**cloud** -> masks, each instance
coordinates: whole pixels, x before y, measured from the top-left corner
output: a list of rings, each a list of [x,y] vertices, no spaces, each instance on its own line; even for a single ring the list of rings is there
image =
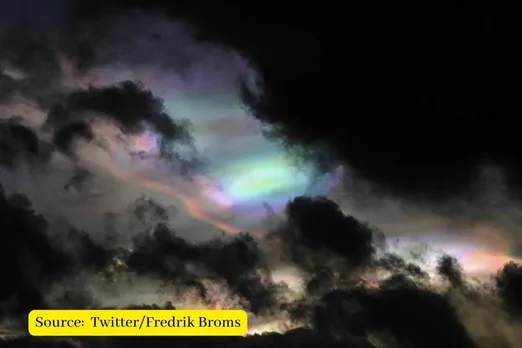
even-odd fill
[[[288,311],[294,304],[287,299],[291,293],[288,287],[273,282],[265,257],[254,238],[246,234],[235,235],[230,241],[213,240],[200,244],[191,244],[178,237],[161,222],[136,237],[131,248],[120,249],[109,241],[95,242],[87,233],[70,228],[50,241],[49,225],[43,217],[34,213],[28,200],[20,194],[2,197],[2,215],[11,217],[4,221],[3,264],[8,266],[4,271],[4,279],[9,286],[3,288],[2,298],[6,301],[12,298],[11,312],[3,312],[8,318],[19,311],[25,313],[33,308],[52,308],[56,305],[89,308],[110,295],[101,291],[105,286],[99,285],[95,291],[92,284],[93,278],[105,278],[106,287],[109,281],[128,276],[134,277],[134,284],[142,283],[146,279],[156,279],[165,282],[166,289],[171,289],[173,298],[182,306],[185,299],[192,297],[199,300],[203,306],[224,306],[229,299],[212,298],[208,290],[209,283],[221,284],[231,295],[235,294],[240,300],[233,305],[248,309],[253,315],[276,317]],[[319,317],[323,307],[343,293],[354,293],[353,298],[362,305],[365,315],[373,315],[374,324],[370,324],[363,330],[388,330],[400,340],[420,340],[400,331],[412,323],[408,322],[396,328],[397,320],[386,321],[385,316],[403,310],[408,306],[417,311],[441,310],[441,305],[450,307],[441,296],[427,289],[419,288],[415,285],[402,285],[400,278],[393,283],[393,278],[384,282],[379,290],[343,285],[342,278],[350,278],[350,273],[339,273],[337,283],[313,273],[315,283],[322,283],[319,289],[308,286],[309,295],[303,293],[300,301],[307,301],[307,307],[315,319],[310,322],[311,327],[322,332],[324,325],[338,327],[335,323],[327,324],[334,319],[329,310]],[[145,200],[135,206],[134,214],[143,221],[143,214],[157,215],[160,221],[165,218],[163,210],[153,202]],[[324,253],[323,260],[339,256],[350,261],[353,256],[359,257],[360,253],[351,249],[339,251],[334,249]],[[61,285],[64,289],[71,288],[62,293],[63,298],[48,300],[54,285]],[[300,247],[312,254],[315,247],[302,240],[293,240],[293,247]],[[303,271],[316,273],[319,267],[323,272],[329,267],[322,263],[314,265],[312,260],[312,268]],[[82,291],[75,290],[83,287],[78,275],[83,275],[85,283],[90,278],[91,286]],[[340,320],[351,320],[352,312],[338,314]],[[420,324],[415,312],[411,312],[406,320],[412,320]],[[448,326],[453,326],[446,317],[436,321]],[[316,211],[307,209],[308,214],[320,214],[321,208]],[[299,260],[288,260],[287,263],[299,266]],[[318,204],[335,204],[320,199]],[[386,299],[383,304],[379,299],[381,295]],[[409,334],[418,334],[421,327]],[[415,296],[419,296],[419,303],[415,304]],[[336,222],[336,217],[325,220]],[[429,304],[432,296],[435,304]],[[296,217],[289,215],[290,221]],[[128,306],[138,305],[129,302]]]
[[[172,24],[166,15],[112,11],[90,22],[76,22],[53,36],[54,25],[39,23],[2,32],[0,95],[3,111],[20,109],[21,100],[28,106],[21,118],[3,113],[0,128],[0,156],[2,167],[0,198],[0,272],[4,284],[0,290],[0,314],[3,339],[0,347],[92,347],[102,343],[111,347],[244,345],[291,347],[295,346],[394,347],[516,347],[520,322],[520,264],[512,262],[500,269],[495,279],[477,279],[455,255],[435,254],[428,248],[402,255],[391,247],[394,236],[404,244],[426,227],[449,228],[472,221],[480,227],[490,221],[506,224],[517,208],[503,190],[504,182],[489,183],[474,207],[464,199],[451,201],[445,210],[435,205],[438,218],[421,203],[448,197],[470,183],[467,170],[475,165],[474,158],[458,162],[455,157],[468,154],[471,145],[457,145],[461,134],[447,125],[439,110],[428,116],[430,127],[411,134],[403,126],[421,110],[440,82],[420,86],[409,62],[418,56],[398,37],[409,32],[397,24],[376,47],[368,47],[349,32],[355,57],[339,54],[334,27],[323,28],[323,33],[287,30],[285,34],[254,35],[256,26],[270,28],[259,19],[246,21],[230,13],[227,26],[220,27],[203,14],[180,8],[180,14],[199,25],[199,34],[217,30],[204,38],[237,48],[257,69],[262,82],[260,93],[243,95],[255,117],[265,122],[269,134],[302,159],[314,162],[320,171],[341,167],[352,184],[359,205],[330,197],[307,195],[292,196],[281,213],[264,204],[271,221],[267,231],[247,231],[198,241],[190,240],[193,231],[181,224],[181,206],[167,206],[143,193],[148,186],[168,193],[167,202],[178,196],[195,216],[233,233],[240,229],[210,214],[195,197],[204,173],[190,123],[169,113],[164,102],[146,83],[123,77],[104,82],[93,78],[107,72],[112,64],[136,69],[141,75],[147,64],[187,76],[213,61],[201,58],[207,54],[217,61],[233,56],[202,45],[181,30],[186,24]],[[278,331],[238,338],[146,337],[55,340],[25,336],[26,314],[34,308],[102,308],[241,308],[249,311],[253,334],[265,326]],[[472,236],[434,231],[430,244],[470,245],[475,249],[485,243],[476,225]],[[506,239],[499,235],[495,251],[507,260]],[[160,183],[150,172],[166,173],[172,185]],[[474,143],[481,158],[491,157],[485,146]],[[90,213],[79,227],[75,209]],[[333,38],[318,52],[319,35]],[[375,126],[383,127],[393,139],[384,141]],[[390,18],[370,17],[371,23],[390,23]],[[123,179],[133,184],[143,184],[131,194]],[[385,51],[381,45],[389,40],[399,46]],[[435,256],[434,269],[420,261]],[[71,24],[56,12],[47,16]],[[369,16],[363,16],[349,26],[357,27]],[[470,92],[457,105],[469,105]],[[396,115],[380,123],[375,116]],[[230,29],[244,25],[241,36]],[[177,51],[170,46],[177,42],[184,49]],[[447,129],[447,144],[439,140]],[[332,85],[332,80],[342,83],[343,89]],[[434,179],[442,183],[435,193]],[[492,101],[504,100],[497,93]],[[491,315],[500,320],[491,325]],[[283,21],[274,21],[281,30]],[[379,64],[391,57],[386,66]]]

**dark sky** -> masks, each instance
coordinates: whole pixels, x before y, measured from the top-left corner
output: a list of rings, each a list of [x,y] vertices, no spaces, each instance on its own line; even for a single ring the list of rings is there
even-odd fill
[[[107,347],[189,347],[232,346],[414,348],[470,348],[517,347],[521,339],[522,266],[513,261],[477,284],[452,255],[439,256],[430,273],[419,263],[382,247],[387,233],[347,213],[330,197],[293,197],[266,235],[236,234],[227,239],[192,243],[185,226],[171,223],[171,211],[152,199],[140,198],[115,218],[116,225],[102,230],[98,225],[70,226],[71,212],[45,187],[38,191],[38,204],[49,201],[44,215],[23,192],[14,192],[23,179],[15,174],[22,163],[42,184],[57,185],[55,180],[46,182],[50,164],[57,157],[67,165],[67,174],[52,175],[68,178],[83,199],[81,184],[92,190],[93,180],[103,180],[80,160],[83,143],[110,149],[119,137],[108,138],[106,124],[118,125],[119,136],[141,136],[151,129],[159,145],[158,158],[193,181],[202,164],[173,150],[177,144],[192,146],[191,127],[168,116],[161,99],[136,80],[103,87],[79,83],[87,72],[107,63],[136,64],[151,60],[164,70],[187,70],[192,58],[172,60],[162,51],[147,53],[108,49],[105,34],[138,13],[145,19],[138,24],[154,26],[159,15],[168,21],[189,23],[194,40],[238,53],[258,75],[257,85],[242,83],[242,99],[251,115],[263,123],[266,137],[283,145],[286,151],[322,175],[342,166],[348,173],[342,188],[369,211],[380,197],[393,198],[394,206],[421,220],[415,209],[430,209],[430,218],[465,220],[471,225],[496,219],[509,226],[502,251],[518,252],[522,171],[517,119],[522,111],[522,31],[515,10],[485,3],[426,4],[386,3],[306,3],[286,4],[179,1],[172,4],[156,1],[48,1],[0,1],[1,36],[0,41],[0,102],[3,106],[22,96],[38,111],[30,116],[43,120],[41,129],[2,114],[0,129],[0,164],[11,182],[1,176],[0,199],[0,312],[7,335],[0,347],[95,347],[101,343],[88,339],[58,341],[25,337],[22,328],[27,312],[36,308],[95,308],[101,306],[161,306],[173,296],[195,296],[201,306],[225,305],[247,309],[258,320],[271,323],[278,320],[298,329],[243,338],[123,338],[99,339]],[[295,270],[304,286],[297,300],[289,300],[290,290],[264,275],[286,266]],[[484,185],[478,191],[501,187],[502,198],[478,198],[476,185]],[[133,231],[124,248],[114,241],[114,230]],[[64,83],[64,65],[77,84],[72,89]],[[123,200],[118,184],[104,181],[116,198]],[[175,39],[160,30],[147,40]],[[412,223],[414,218],[396,222],[401,227]],[[62,214],[64,222],[50,218]],[[439,234],[438,243],[449,234]],[[125,268],[116,268],[116,258]]]

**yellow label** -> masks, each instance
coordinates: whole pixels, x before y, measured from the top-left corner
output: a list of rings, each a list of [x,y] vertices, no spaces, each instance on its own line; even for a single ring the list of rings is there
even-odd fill
[[[28,329],[30,334],[34,336],[246,336],[248,328],[248,317],[246,312],[242,310],[34,310],[29,313],[28,320]]]

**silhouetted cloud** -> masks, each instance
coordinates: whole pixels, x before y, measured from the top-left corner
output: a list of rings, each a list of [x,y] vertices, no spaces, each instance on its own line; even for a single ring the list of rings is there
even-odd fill
[[[12,118],[10,119],[0,121],[0,164],[11,168],[19,162],[18,160],[22,158],[26,161],[35,163],[37,162],[44,163],[49,154],[49,146],[46,146],[44,142],[41,141],[32,129],[20,123],[17,118]]]
[[[520,311],[522,310],[522,299],[520,295],[520,290],[522,286],[522,266],[513,262],[510,262],[503,267],[497,274],[496,281],[499,295],[503,301],[506,309],[516,315],[520,315]]]
[[[106,118],[112,121],[121,128],[124,133],[133,134],[143,133],[149,127],[167,142],[179,141],[186,142],[191,140],[186,126],[173,120],[164,110],[163,101],[155,96],[138,83],[127,81],[115,86],[111,86],[103,88],[93,88],[73,92],[65,97],[60,103],[51,109],[47,117],[46,125],[60,130],[64,127],[69,126],[70,121],[79,121],[89,112],[95,113],[95,117]],[[78,132],[83,134],[87,130]]]

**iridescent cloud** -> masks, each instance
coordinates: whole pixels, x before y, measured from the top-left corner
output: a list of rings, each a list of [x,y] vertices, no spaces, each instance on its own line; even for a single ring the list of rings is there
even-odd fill
[[[200,192],[187,193],[184,187],[178,187],[164,177],[171,175],[166,167],[143,168],[143,164],[128,166],[114,161],[105,165],[115,174],[128,181],[173,195],[184,203],[190,213],[198,219],[202,219],[228,232],[238,231],[255,226],[266,214],[263,203],[267,204],[275,210],[281,210],[289,199],[302,194],[325,194],[334,184],[334,177],[316,178],[310,168],[296,166],[293,160],[280,148],[266,139],[262,133],[262,126],[250,116],[239,98],[237,80],[245,72],[241,62],[232,60],[227,68],[218,73],[212,70],[208,71],[209,80],[171,74],[161,75],[153,72],[145,73],[106,69],[99,72],[103,79],[96,79],[101,84],[107,84],[129,78],[141,80],[147,87],[164,100],[167,110],[172,117],[189,119],[192,124],[192,132],[199,155],[205,158],[207,163],[206,170],[198,175],[195,182]],[[155,152],[157,144],[153,134],[143,134],[132,142],[133,151]],[[202,71],[198,71],[197,76],[203,75]]]

